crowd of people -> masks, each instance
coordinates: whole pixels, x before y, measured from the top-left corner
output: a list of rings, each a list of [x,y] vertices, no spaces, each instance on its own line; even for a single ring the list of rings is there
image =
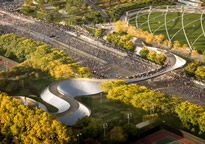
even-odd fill
[[[194,99],[199,100],[205,102],[205,92],[203,88],[196,87],[194,84],[193,79],[185,76],[180,75],[174,72],[169,72],[165,74],[167,75],[163,75],[154,79],[154,83],[157,85],[157,89],[161,89],[159,90],[165,93],[170,94],[170,92],[174,92],[171,94],[183,96],[186,98]],[[155,89],[153,86],[152,89]]]
[[[10,13],[6,14],[5,14],[1,17],[3,21],[13,25],[25,28],[26,31],[34,31],[42,34],[51,38],[50,40],[54,39],[71,46],[79,50],[94,56],[98,58],[108,62],[110,64],[118,65],[121,68],[129,71],[133,74],[142,73],[146,71],[149,71],[153,69],[153,66],[141,60],[134,58],[129,55],[125,57],[119,55],[115,53],[102,48],[85,42],[67,33],[67,31],[75,33],[75,29],[72,29],[69,27],[65,29],[64,26],[62,26],[51,24],[38,20],[28,17],[22,15],[18,13]],[[88,58],[90,62],[88,63],[93,64],[97,63],[95,68],[93,67],[95,66],[88,67],[95,73],[93,74],[103,75],[103,77],[110,78],[117,78],[121,77],[123,78],[127,76],[128,75],[124,75],[120,76],[118,71],[116,74],[117,75],[113,77],[114,74],[109,74],[112,68],[107,68],[100,66],[100,68],[96,68],[97,67],[99,66],[98,62],[92,62],[94,61],[90,59],[92,58]],[[82,62],[83,66],[86,66],[88,60],[85,60],[85,56],[81,56],[82,58],[80,61]],[[43,39],[49,43],[48,39],[47,38]],[[81,30],[80,34],[84,33]],[[79,56],[74,57],[79,59]],[[99,72],[98,70],[101,70],[102,68],[103,70]],[[75,34],[79,35],[79,32]],[[82,61],[86,61],[85,63]],[[103,72],[100,74],[98,73]],[[114,73],[114,69],[113,72]]]

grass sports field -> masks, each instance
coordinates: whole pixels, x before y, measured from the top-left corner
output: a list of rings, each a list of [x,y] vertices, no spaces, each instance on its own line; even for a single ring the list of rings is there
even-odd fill
[[[143,138],[138,141],[132,144],[194,144],[196,143],[192,141],[182,137],[178,135],[164,129],[161,130],[156,132]]]
[[[190,43],[194,43],[193,46],[195,48],[201,53],[201,52],[205,51],[205,38],[203,34],[194,44],[195,39],[200,35],[203,33],[202,30],[200,20],[201,15],[199,14],[191,14],[185,13],[184,18],[184,25],[186,26],[185,29],[187,36],[190,42]],[[182,18],[181,17],[182,13],[178,12],[169,12],[167,15],[167,26],[170,37],[171,39],[173,36],[172,42],[176,40],[179,40],[181,44],[187,44],[187,42],[182,29]],[[162,34],[166,37],[164,38],[168,40],[164,24],[165,20],[164,12],[152,12],[150,15],[150,23],[151,31],[155,34]],[[137,18],[138,26],[142,29],[148,31],[149,31],[147,20],[148,18],[148,13],[140,13],[138,19]],[[135,26],[136,24],[136,19],[134,18],[129,21],[130,24]],[[205,20],[203,20],[203,27],[205,30]],[[205,19],[205,16],[202,17]],[[178,30],[180,30],[181,28],[181,31]],[[179,31],[178,33],[176,32]]]

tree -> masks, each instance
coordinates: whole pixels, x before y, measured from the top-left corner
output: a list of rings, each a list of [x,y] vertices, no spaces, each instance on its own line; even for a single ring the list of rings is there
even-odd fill
[[[109,80],[111,81],[106,81],[100,84],[100,88],[104,91],[102,92],[106,92],[106,93],[111,89],[115,87],[117,87],[126,83],[124,80]]]
[[[51,70],[51,75],[55,77],[56,79],[69,78],[73,77],[73,72],[71,67],[70,64],[65,64],[57,66],[56,66],[52,72]]]
[[[36,144],[41,143],[48,143],[52,144],[57,143],[74,143],[74,141],[72,141],[73,134],[72,133],[72,129],[69,128],[65,126],[62,122],[58,121],[54,115],[49,114],[38,108],[33,108],[29,106],[24,106],[23,103],[4,93],[0,92],[0,110],[1,114],[0,116],[1,124],[0,128],[2,136],[3,134],[7,139],[4,140],[9,141],[14,140],[18,143],[32,143]]]
[[[95,139],[99,138],[102,134],[103,133],[103,129],[102,124],[103,126],[103,121],[99,119],[91,118],[93,117],[86,117],[88,116],[84,117],[79,119],[78,120],[74,125],[77,130],[84,135],[81,135],[85,138],[91,138]]]
[[[191,53],[191,57],[195,58],[196,57],[198,56],[198,52],[195,48]]]
[[[118,21],[113,24],[116,30],[114,30],[118,33],[126,32],[128,28],[127,25],[128,24],[124,21],[119,21],[121,20]]]
[[[146,43],[151,44],[152,44],[152,43],[154,39],[154,35],[150,33],[146,33],[148,34],[144,34],[145,38],[146,38],[145,41]]]
[[[196,72],[195,70],[195,75],[197,78],[205,80],[205,66],[201,66],[197,67]]]
[[[160,34],[158,35],[154,35],[154,42],[156,42],[159,46],[160,44],[163,40],[164,39],[164,35]]]
[[[118,44],[121,48],[125,48],[126,42],[130,40],[130,37],[127,35],[125,35],[121,37],[119,43]]]
[[[128,139],[131,139],[136,137],[138,133],[138,131],[135,124],[131,123],[127,124],[126,124],[122,127],[124,132],[128,137]]]
[[[120,127],[114,127],[110,132],[110,140],[114,143],[122,143],[126,141],[126,137],[124,133],[122,128]]]
[[[129,26],[127,31],[128,35],[135,37],[137,36],[137,30],[135,26]]]
[[[126,42],[124,46],[124,48],[128,50],[129,51],[133,51],[134,49],[134,45],[132,41],[130,40],[126,41]]]
[[[197,67],[202,65],[203,64],[198,61],[196,61],[194,62],[189,64],[185,67],[185,71],[188,76],[192,76],[192,78],[195,74],[195,70],[196,72]]]
[[[78,69],[78,73],[79,77],[90,77],[90,70],[86,67],[81,67]]]
[[[95,36],[100,38],[101,37],[103,36],[103,31],[101,27],[97,27],[99,28],[95,31]]]
[[[146,58],[147,58],[147,56],[149,52],[148,48],[144,47],[140,50],[139,54],[141,57]]]
[[[155,51],[153,50],[149,51],[149,53],[147,55],[147,59],[153,61],[155,61],[156,55],[157,55]]]
[[[158,54],[156,54],[155,62],[158,64],[163,65],[166,59],[165,55],[162,53]]]
[[[170,44],[171,45],[169,41],[170,40],[164,40],[163,45],[163,47],[168,48],[170,48]]]
[[[189,48],[187,44],[183,44],[182,48],[185,50]]]
[[[176,49],[181,47],[181,46],[180,42],[176,40],[175,42],[174,40],[173,48]]]
[[[205,109],[201,107],[191,103],[187,101],[183,102],[176,106],[176,110],[175,110],[178,115],[178,116],[186,128],[191,129],[193,131],[195,131],[195,126],[198,126],[199,122],[200,121],[198,121],[201,116],[202,113],[203,115],[204,110]]]

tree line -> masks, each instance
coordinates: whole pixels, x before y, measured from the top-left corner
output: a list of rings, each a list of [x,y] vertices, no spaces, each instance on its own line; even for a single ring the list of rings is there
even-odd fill
[[[119,33],[108,33],[107,36],[106,41],[112,43],[114,45],[118,46],[123,49],[130,51],[133,51],[134,49],[134,45],[130,39],[130,36],[128,35],[121,36]]]
[[[17,66],[12,68],[7,72],[4,71],[0,73],[0,76],[12,76],[21,75],[35,70],[39,70],[44,72],[48,72],[49,74],[57,79],[61,79],[75,77],[89,77],[89,69],[85,67],[83,67],[65,52],[56,48],[54,48],[42,42],[35,41],[27,38],[11,33],[9,34],[5,34],[0,36],[0,53],[5,56],[12,59],[22,63]]]
[[[163,65],[166,59],[165,55],[162,53],[157,54],[154,50],[149,51],[148,48],[144,47],[140,50],[139,54],[140,56],[151,61],[161,65]]]
[[[66,127],[62,122],[58,121],[54,115],[49,114],[41,109],[37,108],[33,108],[29,106],[24,106],[21,102],[10,96],[9,96],[5,93],[0,92],[0,131],[1,129],[0,136],[0,141],[3,143],[30,143],[37,144],[41,143],[50,144],[54,144],[74,143],[77,139],[73,136],[73,132],[71,128]]]
[[[193,132],[197,132],[202,135],[205,131],[205,115],[204,117],[205,112],[205,108],[189,102],[185,101],[178,97],[174,96],[167,95],[160,92],[156,92],[152,90],[150,90],[146,87],[144,86],[140,86],[136,84],[126,84],[126,82],[122,80],[115,81],[113,80],[111,81],[107,81],[101,84],[100,86],[103,91],[107,93],[107,97],[108,99],[117,100],[137,108],[140,108],[146,111],[152,111],[152,113],[162,113],[177,114],[179,118],[183,124],[184,127],[192,131]]]
[[[187,76],[194,77],[198,79],[205,80],[205,66],[203,65],[204,64],[198,61],[195,61],[190,63],[185,67],[185,72]]]

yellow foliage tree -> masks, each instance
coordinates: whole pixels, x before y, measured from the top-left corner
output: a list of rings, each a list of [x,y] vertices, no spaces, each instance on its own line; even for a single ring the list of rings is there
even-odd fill
[[[57,66],[51,71],[50,70],[51,75],[55,77],[56,79],[69,78],[73,77],[73,72],[71,67],[70,64],[65,64]]]
[[[151,44],[153,42],[154,36],[153,34],[149,33],[146,34],[145,32],[144,36],[146,37],[146,41],[145,39],[146,43]]]
[[[189,48],[187,44],[183,44],[182,48],[186,50],[187,49]]]
[[[198,52],[195,48],[191,53],[191,57],[196,58],[198,56]]]
[[[176,49],[181,47],[181,46],[180,42],[176,40],[175,42],[174,40],[173,48]]]
[[[123,32],[127,32],[128,27],[126,22],[124,21],[119,20],[118,22],[117,20],[117,22],[113,24],[116,30],[116,32],[120,33]]]
[[[163,47],[167,48],[170,47],[170,43],[169,40],[164,40],[163,45]]]
[[[129,26],[127,31],[128,35],[137,37],[137,32],[138,34],[136,27],[132,26]]]
[[[154,35],[154,42],[155,42],[159,45],[163,40],[164,39],[164,35],[160,34],[158,35]]]

